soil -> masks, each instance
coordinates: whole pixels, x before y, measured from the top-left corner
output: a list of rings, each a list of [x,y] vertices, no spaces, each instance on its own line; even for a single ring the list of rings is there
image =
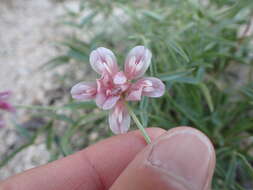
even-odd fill
[[[63,36],[67,31],[60,28],[57,24],[58,17],[64,13],[63,5],[72,6],[77,6],[79,1],[67,1],[45,0],[38,1],[30,0],[1,0],[0,5],[0,42],[1,46],[0,51],[0,91],[9,90],[13,91],[13,95],[11,102],[16,105],[27,105],[38,104],[43,105],[47,104],[49,100],[48,93],[50,90],[58,88],[54,82],[54,75],[58,72],[65,72],[62,70],[47,72],[41,72],[38,68],[58,53],[58,49],[53,44],[58,38]],[[25,170],[48,162],[49,158],[49,154],[42,139],[38,139],[34,145],[19,153],[6,165],[0,169],[0,179],[4,179],[7,177]],[[7,122],[6,126],[0,129],[0,160],[10,153],[25,142],[25,138],[19,135],[11,121],[12,117],[6,117],[6,113],[5,118]],[[33,122],[25,110],[19,110],[15,118],[18,122],[25,123]]]

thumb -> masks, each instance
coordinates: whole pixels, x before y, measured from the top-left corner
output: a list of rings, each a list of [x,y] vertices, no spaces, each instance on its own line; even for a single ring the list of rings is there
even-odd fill
[[[150,190],[209,190],[215,165],[215,154],[214,149],[209,139],[204,134],[197,130],[189,127],[179,127],[170,130],[161,136],[139,153],[118,178],[111,187],[111,190],[143,190],[141,189]]]

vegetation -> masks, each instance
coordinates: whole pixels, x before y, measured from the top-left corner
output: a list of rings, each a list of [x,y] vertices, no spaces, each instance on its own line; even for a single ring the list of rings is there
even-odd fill
[[[119,56],[119,63],[122,65],[124,56],[133,46],[142,44],[150,48],[153,54],[152,64],[149,70],[149,75],[158,77],[166,83],[167,90],[166,95],[158,99],[144,99],[140,102],[132,105],[144,126],[157,126],[167,129],[182,125],[192,126],[204,132],[211,140],[215,147],[217,155],[217,162],[213,184],[213,189],[217,190],[224,189],[234,190],[252,188],[253,172],[253,53],[252,33],[250,34],[253,10],[253,0],[212,0],[200,2],[196,0],[169,0],[143,1],[109,0],[103,1],[96,0],[92,1],[81,1],[78,12],[66,7],[66,15],[60,18],[60,24],[72,29],[72,34],[57,44],[68,49],[65,53],[50,60],[43,68],[45,70],[68,65],[69,71],[59,77],[58,83],[66,90],[66,97],[71,86],[80,80],[74,73],[83,69],[83,81],[90,69],[89,62],[89,53],[96,47],[103,46],[111,49]],[[89,133],[99,132],[99,138],[104,138],[112,135],[107,128],[106,113],[97,109],[94,103],[74,102],[69,98],[69,103],[62,106],[51,105],[47,107],[23,106],[22,108],[31,109],[41,117],[50,118],[48,123],[34,132],[19,129],[29,140],[27,145],[22,146],[20,150],[32,144],[39,133],[45,135],[48,149],[52,152],[52,161],[62,155],[67,155],[92,143],[88,138]],[[55,126],[60,120],[65,130],[58,130]],[[2,167],[17,151],[0,163]],[[81,139],[85,139],[80,143],[72,139]]]

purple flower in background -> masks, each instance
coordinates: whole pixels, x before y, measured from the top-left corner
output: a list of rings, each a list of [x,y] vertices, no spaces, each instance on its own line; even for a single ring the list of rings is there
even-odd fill
[[[0,92],[0,110],[1,110],[14,113],[16,111],[14,107],[8,102],[9,97],[10,99],[11,93],[10,91],[3,91],[5,92]],[[4,126],[4,121],[2,117],[2,115],[0,115],[0,128]]]

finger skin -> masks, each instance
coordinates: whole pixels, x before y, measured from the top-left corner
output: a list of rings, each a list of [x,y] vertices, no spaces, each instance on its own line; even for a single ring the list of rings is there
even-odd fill
[[[126,134],[116,136],[102,141],[77,153],[59,160],[37,168],[32,169],[18,175],[12,177],[0,183],[0,190],[28,190],[32,189],[41,190],[99,190],[109,189],[109,188],[120,174],[132,160],[138,152],[140,152],[146,145],[145,141],[138,131],[134,131]],[[156,138],[165,132],[163,129],[157,128],[148,128],[147,131],[152,140]]]
[[[168,131],[142,150],[122,173],[109,190],[139,190],[141,189],[150,190],[209,190],[215,166],[215,154],[214,149],[210,141],[204,134],[197,130],[189,127],[177,127]]]

